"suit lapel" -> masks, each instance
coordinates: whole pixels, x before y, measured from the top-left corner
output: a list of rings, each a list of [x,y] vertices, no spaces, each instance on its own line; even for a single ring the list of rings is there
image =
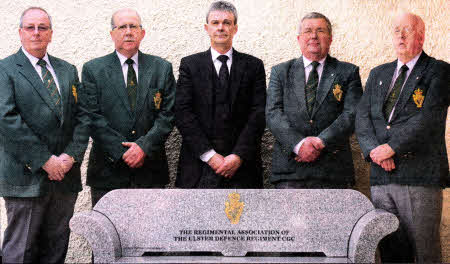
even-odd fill
[[[240,53],[233,49],[233,55],[231,69],[231,76],[230,74],[231,82],[230,90],[231,100],[231,109],[233,109],[233,106],[236,99],[236,97],[240,88],[240,83],[244,72],[245,72],[247,61],[243,59]]]
[[[69,102],[68,98],[69,94],[69,78],[67,78],[67,71],[61,63],[53,57],[49,55],[49,59],[52,66],[55,72],[59,87],[59,90],[61,99],[62,111],[62,115],[59,114],[60,112],[58,111],[58,115],[60,118],[62,124],[64,121],[64,115],[68,110],[67,108],[69,107],[68,102]]]
[[[383,107],[384,109],[384,104],[387,98],[387,93],[389,92],[389,88],[391,84],[396,68],[397,63],[398,62],[394,61],[388,64],[386,70],[381,71],[379,78],[375,81],[377,81],[376,86],[377,84],[377,99],[380,103],[376,104],[379,109],[376,112],[380,114],[383,118],[384,120],[384,114]]]
[[[298,102],[299,112],[304,114],[307,119],[310,118],[306,107],[305,90],[306,82],[304,66],[302,57],[298,58],[300,59],[295,60],[288,72],[288,81],[287,88],[292,89],[297,98]]]
[[[217,74],[215,71],[214,65],[212,61],[212,57],[210,49],[202,53],[201,60],[198,66],[198,75],[200,76],[199,80],[201,80],[200,86],[204,95],[203,99],[206,106],[211,107],[213,106],[214,83],[214,75],[212,74]],[[211,113],[213,111],[208,111]]]
[[[137,92],[136,107],[136,117],[141,112],[145,104],[145,101],[148,95],[148,93],[150,89],[150,82],[152,78],[153,72],[151,66],[151,61],[139,51],[138,58],[138,65],[139,69],[138,74],[139,75]]]
[[[41,78],[39,76],[34,67],[29,60],[21,50],[16,54],[17,60],[17,65],[19,68],[19,72],[24,78],[28,80],[34,89],[35,89],[42,99],[55,114],[60,120],[61,118],[60,111],[53,102],[50,96],[49,92],[44,85]]]
[[[332,85],[336,76],[336,60],[331,58],[330,56],[327,56],[325,63],[316,93],[316,101],[314,105],[312,113],[313,118],[318,110],[332,87]]]
[[[115,51],[110,55],[111,61],[110,59],[109,69],[107,73],[107,80],[105,80],[111,84],[106,87],[111,87],[117,94],[125,108],[131,117],[134,117],[134,113],[131,110],[129,101],[122,69],[119,59]]]
[[[405,106],[408,100],[411,96],[413,92],[418,86],[418,84],[428,63],[429,57],[423,51],[405,83],[401,92],[397,103],[391,120],[394,120],[398,114]]]

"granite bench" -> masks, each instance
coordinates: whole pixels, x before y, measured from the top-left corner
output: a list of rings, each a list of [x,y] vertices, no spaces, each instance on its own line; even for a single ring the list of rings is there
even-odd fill
[[[91,211],[76,213],[70,221],[71,230],[85,238],[92,248],[96,263],[303,263],[316,263],[375,262],[375,253],[379,240],[397,229],[398,221],[394,215],[382,210],[375,209],[367,197],[354,190],[300,190],[249,189],[223,190],[175,189],[123,189],[113,191],[104,196]],[[193,252],[219,252],[220,254],[206,256],[194,256]],[[302,256],[282,252],[304,252]]]

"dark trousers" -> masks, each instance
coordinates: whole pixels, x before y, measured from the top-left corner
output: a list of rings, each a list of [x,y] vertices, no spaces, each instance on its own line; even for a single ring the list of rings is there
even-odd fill
[[[379,248],[382,262],[396,262],[439,263],[441,262],[440,225],[442,209],[442,190],[438,187],[411,186],[394,184],[371,186],[371,196],[375,208],[383,209],[396,215],[399,219],[400,225],[397,231],[389,235],[380,241]]]
[[[41,197],[26,198],[10,197],[4,197],[7,216],[7,227],[4,234],[2,263],[64,263],[67,252],[70,232],[69,227],[69,223],[74,211],[74,207],[78,194],[76,193],[60,193],[52,183],[49,192],[45,195]]]
[[[91,194],[92,208],[96,205],[101,198],[109,192],[115,189],[98,189],[100,188],[91,187]],[[149,189],[149,187],[144,188],[137,185],[133,183],[131,183],[129,187],[125,189]],[[150,186],[151,189],[156,188],[164,188],[165,186],[166,185],[158,184],[154,184],[151,188]]]
[[[350,184],[340,185],[333,184],[333,183],[317,181],[313,181],[309,180],[310,181],[292,180],[281,180],[283,181],[279,181],[274,184],[276,189],[349,189],[353,187]]]

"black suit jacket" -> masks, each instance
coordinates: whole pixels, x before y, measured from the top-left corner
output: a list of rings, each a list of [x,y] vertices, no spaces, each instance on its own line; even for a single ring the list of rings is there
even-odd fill
[[[176,187],[191,188],[197,184],[202,173],[202,168],[206,163],[200,160],[200,155],[213,148],[210,141],[214,122],[213,109],[214,81],[212,77],[215,72],[210,50],[186,57],[181,59],[179,79],[177,83],[176,102],[175,107],[176,125],[182,136],[182,144],[176,182]],[[266,96],[266,87],[264,65],[260,59],[233,50],[230,80],[231,80],[230,91],[232,123],[233,127],[229,137],[233,147],[232,153],[237,155],[244,161],[232,179],[241,182],[243,186],[258,188],[262,186],[262,170],[260,152],[261,139],[265,126],[265,119],[264,112]]]
[[[449,104],[449,64],[443,61],[439,61],[422,52],[417,62],[405,83],[395,108],[391,121],[387,122],[383,114],[383,106],[397,65],[397,61],[378,66],[371,71],[368,79],[363,97],[358,107],[356,122],[356,133],[365,158],[370,161],[370,151],[382,144],[386,143],[395,151],[394,160],[396,168],[393,172],[387,172],[375,163],[371,163],[371,185],[375,185],[395,183],[404,185],[449,186],[449,176],[447,154],[445,144],[445,123],[447,111]]]
[[[306,81],[303,61],[302,57],[279,64],[272,68],[269,86],[266,113],[268,126],[275,138],[272,166],[271,182],[276,182],[282,180],[298,180],[335,185],[337,187],[347,186],[354,183],[354,171],[349,139],[353,132],[356,107],[362,94],[362,90],[358,67],[352,64],[339,61],[333,57],[327,56],[324,67],[316,94],[316,100],[311,116],[306,107],[305,91]],[[325,143],[325,148],[317,160],[310,163],[299,163],[295,161],[294,147],[303,139],[309,136],[317,136]]]
[[[82,82],[88,94],[88,101],[91,124],[91,136],[94,141],[90,155],[87,176],[87,184],[100,189],[128,188],[132,182],[141,187],[150,187],[155,184],[165,184],[169,182],[168,171],[168,164],[165,149],[165,142],[173,127],[173,109],[175,90],[175,81],[170,63],[158,57],[139,52],[138,59],[139,75],[135,110],[131,111],[122,70],[118,55],[114,52],[108,55],[89,61],[83,66],[82,75]],[[120,144],[127,141],[137,143],[147,155],[141,168],[131,169],[122,161],[122,156],[127,149]],[[162,100],[158,108],[157,99],[159,95]]]

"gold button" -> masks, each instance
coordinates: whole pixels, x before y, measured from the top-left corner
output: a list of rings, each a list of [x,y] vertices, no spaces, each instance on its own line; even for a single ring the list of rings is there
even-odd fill
[[[134,135],[136,132],[134,129],[131,133]]]
[[[308,121],[312,124],[313,122],[313,120]]]
[[[392,127],[388,125],[388,126],[385,128],[389,130],[389,129]]]

